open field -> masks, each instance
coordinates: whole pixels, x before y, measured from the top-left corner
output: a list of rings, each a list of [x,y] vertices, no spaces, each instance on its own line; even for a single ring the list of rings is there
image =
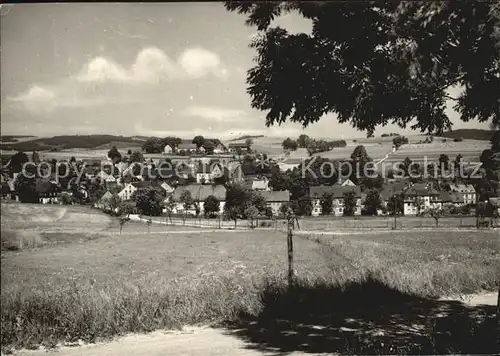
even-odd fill
[[[110,217],[97,210],[91,209],[90,207],[76,206],[48,205],[41,206],[36,204],[1,203],[1,244],[2,250],[7,249],[15,249],[31,247],[39,247],[46,243],[60,241],[72,240],[75,236],[79,236],[78,239],[90,239],[95,234],[108,229],[111,225],[111,221]]]
[[[447,154],[452,161],[460,153],[464,158],[464,162],[477,162],[482,151],[490,147],[490,143],[486,141],[466,139],[461,142],[454,142],[449,137],[445,143],[442,137],[435,137],[434,143],[422,144],[417,143],[425,140],[426,135],[408,135],[409,144],[403,146],[397,151],[391,154],[385,162],[389,164],[403,161],[407,157],[417,162],[423,161],[425,156],[430,161],[437,160],[442,153]],[[392,151],[392,137],[348,139],[346,147],[339,147],[327,152],[318,153],[314,155],[335,160],[349,159],[352,152],[357,145],[364,145],[369,156],[375,160],[379,160]],[[140,142],[113,141],[109,143],[87,149],[67,149],[55,152],[39,150],[40,158],[45,159],[69,160],[73,155],[77,160],[86,159],[105,159],[111,146],[116,145],[123,155],[129,150],[141,150]],[[285,158],[281,143],[285,137],[268,137],[253,138],[253,148],[260,153],[265,153],[271,158]],[[288,158],[308,159],[308,155],[306,149],[300,149],[296,152],[292,152]],[[146,159],[160,159],[165,157],[162,153],[157,154],[144,154]],[[15,151],[2,150],[0,155],[5,156],[13,155]],[[233,142],[243,143],[244,139]]]
[[[300,289],[295,295],[285,291],[286,249],[286,236],[280,231],[201,231],[194,228],[168,227],[172,234],[165,234],[166,226],[152,225],[149,235],[145,225],[137,223],[127,224],[121,237],[115,221],[101,220],[98,213],[88,208],[89,217],[83,218],[84,212],[75,207],[43,206],[28,206],[20,208],[13,203],[7,208],[2,204],[2,237],[6,225],[12,231],[34,226],[67,236],[63,244],[47,244],[43,247],[3,252],[1,261],[2,345],[25,346],[40,344],[53,345],[60,341],[91,340],[120,334],[217,321],[240,323],[242,314],[259,318],[270,313],[269,306],[271,294],[283,301],[279,309],[273,301],[271,310],[281,314],[291,298],[307,298],[301,303],[303,312],[320,304],[333,308],[338,300],[338,307],[345,311],[346,306],[343,293],[354,293],[365,307],[378,298],[395,303],[406,303],[407,299],[467,293],[483,290],[494,290],[499,266],[498,231],[405,231],[358,233],[319,236],[297,235],[294,242],[295,263]],[[100,232],[91,239],[83,239],[74,226],[84,227],[85,223]],[[402,350],[382,348],[380,352],[393,353]],[[342,286],[353,290],[341,292],[337,289]],[[371,296],[362,303],[361,295]],[[5,215],[11,221],[5,225]]]

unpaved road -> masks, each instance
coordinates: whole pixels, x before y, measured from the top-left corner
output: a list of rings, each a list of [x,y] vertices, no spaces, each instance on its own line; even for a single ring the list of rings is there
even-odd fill
[[[173,356],[253,356],[274,355],[278,352],[267,352],[246,348],[244,342],[233,336],[225,335],[223,331],[207,327],[191,327],[179,332],[158,331],[143,335],[128,335],[113,342],[71,347],[61,347],[57,351],[43,350],[15,352],[15,355],[46,356],[50,355],[61,356]],[[288,353],[289,356],[307,355],[299,352]],[[315,354],[306,353],[310,356]]]
[[[152,356],[253,356],[276,355],[280,352],[267,352],[250,348],[241,340],[221,330],[208,327],[190,327],[180,331],[157,331],[149,334],[133,335],[126,336],[107,343],[101,343],[70,347],[61,347],[56,350],[24,350],[15,352],[15,355],[30,356],[45,356],[49,355],[64,356],[139,356],[147,355]],[[470,305],[496,305],[497,299],[497,293],[487,293],[485,294],[469,296],[460,301]],[[309,356],[317,354],[298,352],[287,353],[288,356]],[[443,300],[451,300],[451,298],[443,298]]]

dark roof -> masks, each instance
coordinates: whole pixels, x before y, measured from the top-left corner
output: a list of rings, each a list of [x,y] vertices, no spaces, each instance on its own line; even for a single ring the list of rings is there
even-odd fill
[[[184,191],[189,191],[193,200],[196,201],[204,201],[208,196],[213,195],[221,201],[225,201],[226,197],[226,188],[222,185],[211,185],[193,184],[184,186],[180,186],[176,188],[173,194],[173,199],[179,201],[181,196]]]
[[[462,194],[458,192],[450,192],[448,193],[450,196],[452,204],[453,203],[464,203],[464,199]]]
[[[442,202],[448,203],[452,203],[453,202],[453,198],[452,198],[450,193],[444,191],[440,191],[440,194]]]
[[[325,193],[329,193],[333,195],[333,198],[342,198],[345,193],[352,191],[355,193],[357,198],[361,198],[361,190],[359,186],[345,186],[335,185],[333,186],[322,185],[318,186],[310,186],[310,197],[313,199],[318,199],[322,197]]]
[[[196,144],[192,143],[182,143],[177,146],[178,149],[197,149],[197,148]]]
[[[419,196],[440,195],[440,194],[441,193],[427,184],[423,183],[417,183],[410,187],[405,191],[405,195],[414,196],[412,195]]]
[[[383,185],[381,193],[380,191],[380,196],[382,200],[387,200],[389,199],[396,194],[400,194],[404,192],[409,186],[410,185],[410,181],[406,180],[397,180],[399,181],[391,182],[387,182]]]
[[[266,202],[289,202],[290,200],[290,192],[287,190],[283,191],[263,191],[258,193],[265,198]]]

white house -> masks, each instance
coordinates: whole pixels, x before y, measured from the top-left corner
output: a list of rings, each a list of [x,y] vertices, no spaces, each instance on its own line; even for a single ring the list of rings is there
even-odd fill
[[[108,174],[102,170],[96,175],[96,179],[97,178],[108,183],[112,183],[116,182],[116,178],[112,175]]]
[[[421,212],[428,208],[440,208],[443,204],[443,198],[440,192],[433,188],[429,185],[425,183],[417,183],[407,189],[404,194],[404,215],[416,215]]]
[[[165,154],[171,154],[173,152],[173,148],[169,145],[167,144],[164,149],[163,152]]]
[[[343,179],[339,178],[338,183],[341,186],[356,186],[356,184],[355,184],[348,178]]]
[[[213,151],[214,154],[221,154],[226,152],[226,150],[224,146],[223,146],[221,142],[220,144],[216,145],[216,146]]]
[[[285,172],[289,170],[293,170],[294,168],[299,167],[303,163],[303,159],[297,158],[290,158],[278,163],[278,166],[281,171]]]
[[[472,204],[476,203],[476,192],[474,186],[470,184],[450,184],[450,191],[453,192],[457,192],[462,194],[464,202],[464,204]]]
[[[196,180],[198,184],[212,183],[215,178],[222,177],[223,173],[222,166],[217,162],[213,162],[209,164],[200,162],[198,165],[198,169],[196,175]]]
[[[250,187],[252,190],[261,191],[268,191],[272,190],[269,187],[269,179],[266,177],[265,176],[251,180],[251,184]]]
[[[344,213],[344,193],[354,192],[356,201],[354,215],[361,215],[362,199],[361,191],[359,186],[345,186],[337,185],[331,186],[322,185],[318,186],[310,186],[310,196],[312,204],[312,216],[318,216],[322,214],[321,200],[325,194],[332,194],[332,215],[337,215],[342,216]]]
[[[137,188],[131,183],[129,183],[125,185],[125,186],[118,194],[118,195],[122,201],[127,201],[131,199],[133,194],[133,193],[137,191]]]

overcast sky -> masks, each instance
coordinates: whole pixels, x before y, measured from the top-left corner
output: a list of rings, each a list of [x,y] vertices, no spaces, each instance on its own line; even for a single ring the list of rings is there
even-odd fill
[[[1,9],[1,134],[23,134],[46,135],[67,134],[178,135],[188,137],[199,134],[227,137],[249,133],[259,133],[274,136],[296,136],[303,132],[316,137],[345,138],[365,136],[349,126],[338,124],[334,115],[325,116],[322,120],[303,131],[300,125],[290,124],[269,129],[264,126],[264,114],[250,108],[250,97],[246,94],[245,71],[253,66],[254,49],[248,48],[249,39],[255,34],[255,29],[244,25],[245,18],[235,13],[227,12],[220,3],[77,3],[73,4],[32,4],[4,5]],[[310,32],[311,24],[297,15],[288,15],[277,19],[275,23],[294,32]],[[461,123],[454,113],[455,128],[487,127],[476,122],[467,124]],[[376,132],[401,132],[397,128],[389,126]]]

